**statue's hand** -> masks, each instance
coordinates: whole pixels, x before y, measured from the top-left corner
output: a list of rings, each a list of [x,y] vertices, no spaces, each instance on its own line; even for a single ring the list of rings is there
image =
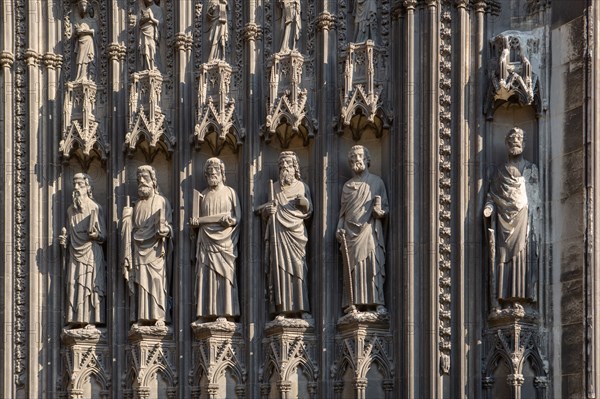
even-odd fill
[[[345,230],[343,229],[337,229],[336,234],[336,239],[341,243],[345,234]]]
[[[199,226],[199,222],[198,218],[191,217],[189,220],[189,225],[193,227],[197,227]]]
[[[93,230],[88,232],[88,237],[92,240],[97,240],[99,237],[99,232],[94,228]]]
[[[385,212],[381,207],[375,206],[373,209],[372,213],[373,217],[377,218],[379,219],[384,217],[385,216]]]
[[[157,232],[160,237],[164,237],[168,236],[169,232],[169,231],[168,227],[164,224],[161,223],[160,228],[159,226],[158,232]]]
[[[62,234],[58,236],[59,240],[59,244],[64,248],[66,249],[67,245],[67,239],[66,228],[63,227],[62,231],[61,232]]]
[[[309,204],[308,199],[300,194],[298,194],[296,198],[298,206],[305,208],[308,208]]]
[[[492,206],[490,205],[486,205],[483,211],[483,213],[484,217],[488,218],[492,216],[494,210]]]
[[[275,214],[277,211],[277,206],[276,202],[273,201],[271,204],[265,207],[265,213],[270,216]]]
[[[231,216],[227,215],[226,215],[221,218],[220,223],[223,227],[229,227],[235,225],[235,221]]]

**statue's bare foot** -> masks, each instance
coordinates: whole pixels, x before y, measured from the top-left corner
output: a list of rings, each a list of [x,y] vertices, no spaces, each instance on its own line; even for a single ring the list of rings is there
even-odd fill
[[[378,305],[376,309],[376,313],[379,315],[384,315],[388,314],[388,312],[384,305]]]
[[[311,314],[307,312],[303,312],[301,316],[302,319],[305,320],[310,320],[312,319],[312,315]]]
[[[88,324],[83,328],[88,329],[95,329],[95,325],[93,324]]]
[[[283,314],[279,314],[281,315],[276,316],[276,320],[280,320],[280,321],[285,319],[285,316]]]
[[[165,326],[165,322],[164,319],[158,319],[155,324],[155,326],[159,327],[163,327]]]

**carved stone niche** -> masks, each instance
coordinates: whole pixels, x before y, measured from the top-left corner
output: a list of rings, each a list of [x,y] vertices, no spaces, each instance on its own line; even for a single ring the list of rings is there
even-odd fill
[[[540,95],[539,69],[541,54],[540,44],[541,40],[537,31],[524,32],[518,31],[506,31],[490,39],[490,47],[491,57],[489,67],[490,84],[486,110],[488,119],[493,119],[494,112],[498,107],[507,102],[525,106],[533,106],[537,115],[541,115],[542,109],[542,103]]]
[[[343,51],[342,56],[345,60],[344,77],[344,87],[341,100],[342,105],[339,128],[339,133],[343,134],[349,130],[353,139],[358,142],[366,130],[372,130],[376,137],[381,137],[385,130],[389,129],[392,119],[392,114],[383,104],[384,85],[387,77],[386,58],[386,49],[376,45],[372,39],[362,43],[349,43],[347,48]]]
[[[335,362],[331,369],[331,375],[334,385],[334,398],[340,398],[354,397],[359,398],[365,398],[376,397],[390,399],[394,398],[394,368],[392,346],[392,335],[389,330],[389,320],[372,312],[360,312],[351,317],[343,318],[338,322],[338,333],[336,337],[336,347]]]
[[[81,164],[83,169],[87,171],[92,160],[98,157],[103,163],[106,161],[109,148],[106,137],[100,133],[99,124],[95,116],[97,87],[95,83],[89,80],[82,80],[73,82],[67,82],[64,98],[63,116],[63,135],[59,145],[59,149],[62,159],[66,162],[71,156],[75,156]]]
[[[230,85],[232,77],[232,68],[226,61],[214,60],[213,62],[202,64],[200,68],[198,98],[197,120],[193,138],[197,150],[206,142],[215,156],[219,155],[223,147],[229,147],[232,152],[237,153],[245,134],[239,123],[235,106],[235,101],[230,95]]]
[[[192,345],[193,368],[189,376],[189,382],[192,393],[192,398],[217,398],[228,397],[245,398],[246,371],[244,365],[244,341],[241,335],[241,327],[239,323],[230,322],[220,317],[217,321],[204,323],[191,323],[195,339]]]
[[[304,57],[297,51],[293,50],[286,53],[277,53],[272,56],[270,62],[270,86],[268,104],[268,112],[265,125],[261,133],[267,143],[276,135],[282,149],[288,148],[295,137],[299,137],[302,141],[303,145],[307,146],[310,138],[313,138],[317,129],[317,121],[309,117],[308,96],[307,88],[301,88]]]
[[[131,157],[138,147],[146,157],[146,160],[149,164],[160,150],[164,151],[168,158],[172,154],[176,139],[169,130],[169,125],[165,114],[161,108],[161,96],[163,81],[162,75],[157,69],[132,73],[131,80],[129,106],[129,125],[125,140],[125,149]]]
[[[72,329],[64,329],[61,335],[63,346],[61,351],[64,364],[65,375],[64,379],[65,391],[62,396],[70,399],[97,398],[108,399],[110,395],[110,388],[111,384],[109,367],[111,363],[106,338],[106,331],[90,325],[86,328]]]
[[[549,364],[544,354],[546,346],[546,333],[539,325],[514,323],[509,325],[499,326],[484,331],[483,351],[484,355],[482,373],[482,382],[484,398],[489,399],[500,397],[506,397],[519,398],[523,397],[548,398],[549,372]]]
[[[290,398],[317,398],[317,382],[319,375],[319,370],[316,360],[316,339],[312,323],[301,319],[277,319],[268,323],[265,328],[265,337],[263,341],[264,362],[259,372],[259,378],[261,397],[265,399],[273,397]]]
[[[127,360],[127,370],[122,386],[123,398],[149,399],[151,392],[154,397],[174,399],[177,393],[178,379],[175,366],[176,346],[173,340],[173,332],[171,326],[138,326],[134,325],[129,332],[129,343],[126,354]]]

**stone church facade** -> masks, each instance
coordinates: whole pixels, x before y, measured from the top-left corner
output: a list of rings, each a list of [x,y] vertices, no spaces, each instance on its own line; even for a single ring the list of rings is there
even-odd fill
[[[587,0],[8,0],[0,4],[0,114],[2,183],[0,187],[1,264],[0,397],[129,398],[510,398],[595,397],[600,381],[600,297],[598,204],[600,194],[600,108],[599,3]]]

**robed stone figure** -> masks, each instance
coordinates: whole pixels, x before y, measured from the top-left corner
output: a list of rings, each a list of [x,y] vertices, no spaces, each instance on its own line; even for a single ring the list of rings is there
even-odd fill
[[[508,160],[498,168],[491,182],[483,213],[488,235],[490,266],[490,285],[492,310],[520,303],[537,301],[539,216],[539,176],[537,166],[523,158],[524,134],[522,129],[515,127],[507,135],[505,141],[508,152]]]
[[[355,43],[361,43],[370,39],[375,40],[377,28],[377,4],[376,0],[355,0]]]
[[[225,185],[225,165],[219,158],[209,158],[204,165],[204,173],[208,186],[199,197],[199,204],[193,204],[199,207],[199,216],[191,218],[191,225],[198,228],[198,233],[196,253],[196,282],[197,302],[196,315],[199,321],[209,321],[219,317],[223,317],[231,321],[240,314],[238,296],[238,286],[236,276],[236,259],[238,255],[239,223],[241,216],[241,209],[238,197],[234,189]]]
[[[301,21],[301,11],[300,0],[280,0],[279,2],[282,9],[282,21],[283,37],[280,52],[288,52],[293,50],[297,50],[297,44],[299,40],[302,26]]]
[[[69,326],[74,328],[105,323],[106,289],[106,266],[101,245],[107,236],[102,208],[93,199],[90,177],[86,174],[78,173],[73,177],[73,204],[67,209],[67,226],[59,237],[61,245],[66,249],[67,308],[66,321]]]
[[[137,318],[133,318],[140,325],[153,325],[162,326],[169,321],[169,313],[167,308],[170,267],[170,261],[172,249],[171,239],[172,235],[171,207],[168,200],[159,193],[155,171],[153,167],[146,165],[137,168],[138,200],[133,210],[128,206],[123,210],[122,231],[122,245],[124,250],[123,259],[125,278],[129,281],[130,292],[134,295]]]
[[[225,50],[229,36],[228,29],[228,7],[227,0],[211,0],[207,12],[207,16],[210,23],[209,40],[211,46],[208,58],[208,62],[219,59],[220,60],[225,60]]]
[[[306,259],[306,248],[308,240],[305,222],[312,214],[312,203],[309,188],[301,179],[299,165],[296,153],[287,150],[279,155],[279,181],[272,185],[269,202],[261,207],[263,217],[268,220],[265,238],[268,269],[268,280],[269,294],[272,306],[272,311],[280,317],[301,317],[307,319],[311,318],[308,298],[307,281],[308,271]]]
[[[142,7],[140,11],[139,30],[139,50],[142,61],[142,70],[149,70],[158,69],[158,55],[160,36],[160,32],[163,22],[163,15],[162,10],[155,0],[144,0],[145,7]]]
[[[344,184],[341,199],[341,208],[337,227],[336,236],[341,245],[344,267],[345,281],[343,306],[347,312],[376,310],[380,314],[387,314],[384,304],[385,256],[385,242],[383,225],[382,221],[387,215],[389,211],[388,199],[385,186],[381,178],[369,172],[370,156],[368,149],[360,145],[356,145],[348,152],[348,161],[354,176]]]
[[[91,68],[95,63],[95,57],[96,53],[95,48],[94,36],[98,30],[97,24],[93,16],[93,9],[89,7],[88,0],[79,0],[77,4],[78,6],[78,17],[75,21],[74,26],[76,44],[75,49],[76,58],[75,61],[77,68],[76,80],[91,79]]]

